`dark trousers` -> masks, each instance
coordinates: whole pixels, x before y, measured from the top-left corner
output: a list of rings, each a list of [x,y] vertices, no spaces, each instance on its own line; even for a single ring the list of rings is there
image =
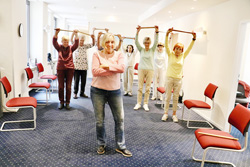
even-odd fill
[[[74,75],[74,94],[77,94],[79,89],[79,81],[81,78],[81,87],[80,94],[83,95],[85,91],[86,80],[87,76],[87,70],[75,70]]]
[[[58,83],[59,87],[59,99],[61,104],[64,104],[65,100],[64,102],[64,86],[65,88],[64,84],[66,81],[66,104],[69,104],[70,103],[71,93],[71,86],[74,73],[74,69],[68,69],[64,70],[57,70]]]

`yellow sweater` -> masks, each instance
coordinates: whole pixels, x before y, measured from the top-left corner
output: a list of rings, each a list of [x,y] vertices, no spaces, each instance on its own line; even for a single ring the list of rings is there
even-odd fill
[[[194,40],[193,39],[186,51],[177,57],[175,55],[173,51],[170,51],[169,46],[168,36],[167,38],[166,36],[165,45],[166,51],[168,55],[168,62],[167,73],[167,77],[177,78],[181,79],[183,76],[183,70],[184,60],[187,56],[191,50],[194,44]]]

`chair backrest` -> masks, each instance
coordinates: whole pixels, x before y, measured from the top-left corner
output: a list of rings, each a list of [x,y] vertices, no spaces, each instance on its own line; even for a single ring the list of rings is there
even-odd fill
[[[8,93],[11,92],[11,88],[12,89],[9,81],[5,75],[4,77],[0,79],[1,84],[2,83],[6,97],[7,98],[8,97]]]
[[[250,121],[250,110],[242,105],[241,104],[237,104],[236,106],[231,113],[228,119],[228,122],[235,127],[244,135],[248,130],[249,125]]]
[[[26,68],[25,69],[27,76],[28,80],[32,79],[33,78],[33,74],[32,70],[28,67]]]
[[[41,63],[37,63],[38,73],[39,73],[44,71],[44,68],[42,64]]]
[[[134,67],[135,70],[138,70],[138,67],[139,63],[136,63]]]
[[[218,86],[215,85],[211,83],[209,83],[204,92],[204,95],[212,100],[214,97],[216,91],[218,87]]]

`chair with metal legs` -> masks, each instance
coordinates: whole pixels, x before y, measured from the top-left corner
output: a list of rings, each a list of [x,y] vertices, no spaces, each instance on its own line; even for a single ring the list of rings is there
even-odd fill
[[[209,83],[204,92],[205,97],[205,101],[189,99],[184,101],[183,109],[182,114],[182,120],[187,121],[187,127],[190,128],[204,128],[202,127],[190,126],[189,123],[192,122],[206,122],[210,127],[210,129],[213,129],[213,126],[209,121],[205,120],[190,120],[190,113],[192,109],[193,108],[208,109],[212,110],[214,107],[214,96],[216,91],[218,87],[218,86],[215,85],[211,83]],[[188,119],[184,119],[184,114],[185,106],[188,110]],[[208,98],[212,100],[212,107],[206,102],[206,98]]]
[[[54,83],[53,85],[54,81],[58,78],[57,77],[56,75],[43,75],[39,77],[41,78],[39,79],[45,79],[53,81],[52,82],[52,86],[51,87],[53,93],[53,87]],[[43,63],[37,63],[38,73],[38,75],[43,72],[44,72],[44,68],[42,64]],[[56,88],[57,86],[57,81],[56,83]]]
[[[203,167],[205,162],[212,163],[228,164],[234,166],[235,166],[233,163],[229,162],[218,161],[210,160],[206,160],[206,155],[209,150],[221,150],[225,151],[242,152],[246,150],[247,149],[248,141],[248,131],[250,120],[250,110],[239,103],[233,110],[230,115],[228,119],[228,122],[241,132],[241,133],[245,138],[244,142],[244,146],[243,148],[238,140],[238,138],[234,138],[230,133],[223,131],[211,129],[206,129],[202,128],[195,131],[195,136],[193,148],[192,152],[192,156],[193,160],[200,162],[202,162],[200,167]],[[196,141],[197,141],[204,150],[203,154],[202,159],[198,159],[194,157],[194,156]]]
[[[11,110],[15,109],[15,112],[22,108],[32,108],[33,112],[33,118],[31,119],[25,120],[21,120],[7,121],[3,122],[1,126],[0,131],[11,131],[30,130],[34,130],[36,127],[36,113],[37,101],[35,98],[31,97],[19,97],[8,99],[8,95],[11,91],[11,86],[7,77],[4,77],[0,79],[1,84],[2,82],[3,87],[6,97],[8,100],[4,106],[3,107],[9,112],[14,112]],[[7,129],[3,127],[7,124],[21,123],[25,123],[23,122],[33,122],[34,124],[35,125],[31,128],[17,128]]]
[[[25,69],[27,75],[28,81],[31,80],[31,84],[28,85],[29,88],[34,89],[39,89],[37,90],[41,89],[45,89],[46,91],[46,106],[48,103],[48,93],[49,91],[49,95],[50,97],[50,92],[49,87],[50,89],[50,84],[47,82],[42,82],[32,83],[33,74],[32,70],[28,67],[26,68]]]

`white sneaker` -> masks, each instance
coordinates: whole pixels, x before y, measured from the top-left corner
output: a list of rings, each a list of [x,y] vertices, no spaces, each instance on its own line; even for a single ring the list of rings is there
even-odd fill
[[[161,120],[164,121],[166,121],[168,118],[168,114],[165,114],[163,115]]]
[[[156,97],[152,97],[151,100],[156,100]]]
[[[133,96],[131,92],[128,92],[128,96],[131,96],[129,97]]]
[[[149,111],[148,104],[144,104],[143,107],[145,111]]]
[[[141,106],[140,104],[136,104],[134,108],[134,110],[137,110],[142,107]]]
[[[174,115],[172,116],[173,122],[177,123],[178,121],[178,119],[176,115]]]
[[[127,96],[129,94],[126,92],[124,92],[124,96]]]

